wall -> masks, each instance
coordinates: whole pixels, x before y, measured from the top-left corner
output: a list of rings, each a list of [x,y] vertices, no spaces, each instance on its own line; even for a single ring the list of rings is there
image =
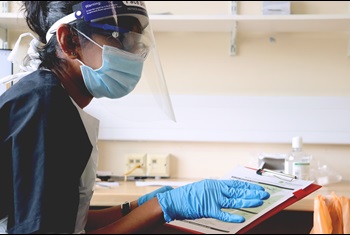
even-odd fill
[[[344,32],[337,33],[301,33],[289,34],[285,33],[265,34],[238,34],[237,43],[238,53],[237,57],[229,57],[230,33],[155,33],[156,40],[168,86],[170,94],[238,95],[243,96],[255,95],[268,96],[340,96],[346,97],[350,95],[350,61],[347,55],[348,47],[348,33]],[[172,176],[196,178],[207,177],[219,177],[231,169],[235,164],[255,164],[258,153],[286,153],[292,147],[288,144],[223,143],[215,142],[210,143],[192,142],[152,142],[140,141],[134,142],[100,141],[100,170],[112,171],[118,175],[122,174],[124,169],[124,156],[129,153],[171,153],[173,157],[171,172]],[[146,4],[152,13],[171,12],[175,14],[229,14],[230,1],[208,2],[177,2],[150,2]],[[305,150],[317,159],[335,170],[346,178],[350,179],[350,175],[346,166],[350,165],[350,145],[309,145],[305,144]],[[347,13],[348,7],[348,2],[321,2],[296,1],[292,3],[292,14],[338,14]],[[260,14],[260,1],[246,2],[238,2],[238,14]],[[274,43],[269,42],[271,37],[275,39]]]
[[[100,170],[112,171],[117,175],[121,175],[125,172],[124,167],[125,165],[123,157],[127,154],[132,153],[171,154],[171,177],[187,178],[220,177],[227,173],[237,164],[242,165],[257,166],[257,157],[259,153],[287,153],[290,149],[292,145],[282,144],[258,144],[236,143],[215,143],[185,142],[129,142],[107,141],[100,141],[99,145],[100,155]],[[313,155],[314,159],[321,162],[337,172],[345,178],[350,179],[348,167],[350,162],[350,146],[346,145],[304,145],[305,151]]]
[[[237,34],[238,55],[234,57],[229,56],[230,33],[155,33],[157,44],[170,94],[227,95],[253,96],[341,96],[346,97],[350,95],[350,63],[348,55],[348,33],[343,31],[338,33],[313,33]],[[250,164],[255,162],[257,154],[261,152],[274,153],[286,153],[291,148],[289,144],[240,143],[239,141],[232,143],[212,142],[208,143],[192,142],[99,141],[100,157],[99,170],[112,171],[116,174],[122,174],[124,170],[124,156],[129,153],[171,153],[173,162],[171,169],[172,176],[196,178],[209,177],[220,177],[237,164]],[[151,1],[147,3],[150,13],[158,13],[171,12],[175,14],[230,14],[230,1],[211,1],[205,2],[183,1],[167,1],[155,2]],[[346,166],[350,166],[350,145],[305,145],[305,150],[341,174],[345,178],[350,179],[350,174]],[[292,14],[337,14],[348,13],[349,7],[347,2],[337,1],[292,1]],[[260,14],[261,1],[239,1],[238,6],[238,14]],[[11,44],[15,42],[20,32],[10,31]]]

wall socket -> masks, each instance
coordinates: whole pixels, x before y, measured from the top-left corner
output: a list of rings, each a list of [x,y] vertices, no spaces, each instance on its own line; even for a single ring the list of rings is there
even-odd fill
[[[170,156],[169,154],[165,155],[159,154],[147,154],[147,176],[152,177],[170,177]]]
[[[142,177],[170,177],[170,154],[127,154],[125,160],[125,173],[132,172],[127,176]],[[132,170],[136,167],[134,166],[141,165],[141,168],[138,168],[133,171]]]
[[[147,171],[146,173],[147,166],[146,168],[147,160],[147,155],[145,154],[128,154],[125,159],[126,171],[125,173],[132,171],[128,176],[146,176]],[[137,165],[141,165],[141,167],[134,170],[133,170]]]

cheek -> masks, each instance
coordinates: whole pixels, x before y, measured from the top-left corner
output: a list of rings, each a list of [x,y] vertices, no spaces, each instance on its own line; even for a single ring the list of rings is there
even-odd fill
[[[96,49],[85,50],[82,54],[83,54],[83,56],[82,60],[84,64],[94,69],[97,69],[101,67],[102,65],[102,51],[101,49],[96,47]]]

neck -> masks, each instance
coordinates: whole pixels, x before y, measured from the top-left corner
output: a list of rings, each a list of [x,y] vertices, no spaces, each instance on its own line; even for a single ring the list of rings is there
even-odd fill
[[[54,69],[52,70],[58,77],[71,98],[75,101],[78,106],[83,109],[84,108],[92,101],[93,97],[88,91],[85,85],[82,77],[80,71],[79,72],[75,70],[72,68],[67,68],[63,69]],[[67,72],[65,71],[69,71],[69,75]]]
[[[83,109],[84,108],[92,101],[92,97],[90,97],[83,95],[83,96],[79,94],[80,90],[75,86],[71,86],[71,84],[69,83],[62,82],[62,84],[65,88],[69,94],[71,98],[75,101],[78,106]]]

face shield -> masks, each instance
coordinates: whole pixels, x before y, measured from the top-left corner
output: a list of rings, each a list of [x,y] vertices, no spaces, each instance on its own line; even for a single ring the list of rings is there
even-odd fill
[[[54,24],[48,32],[47,42],[60,24],[69,24],[76,33],[75,41],[78,51],[85,84],[90,92],[96,98],[84,109],[98,118],[108,116],[113,119],[122,119],[140,121],[168,119],[175,121],[175,117],[156,46],[153,34],[144,2],[140,1],[86,1],[74,6],[73,13],[63,18]],[[97,81],[97,77],[108,77],[106,82]]]

